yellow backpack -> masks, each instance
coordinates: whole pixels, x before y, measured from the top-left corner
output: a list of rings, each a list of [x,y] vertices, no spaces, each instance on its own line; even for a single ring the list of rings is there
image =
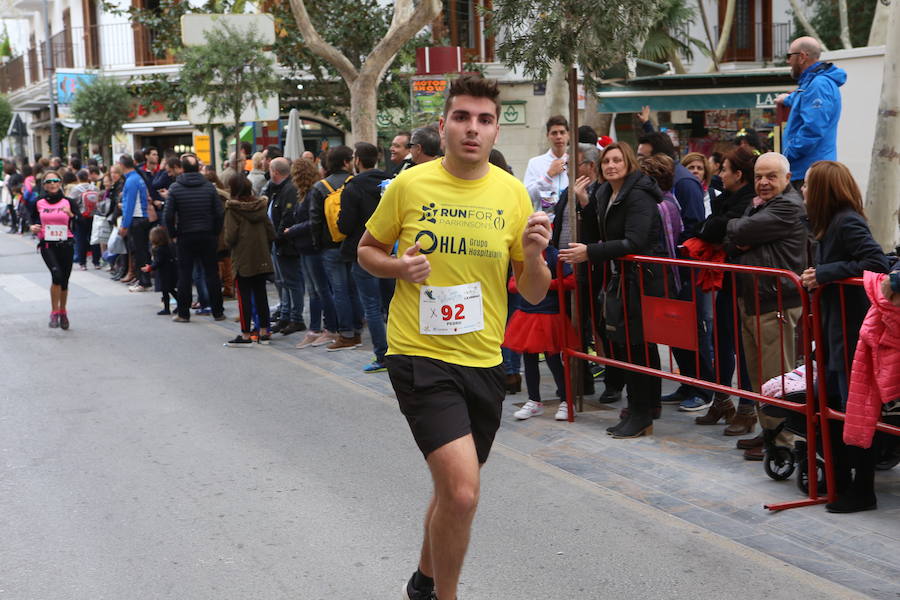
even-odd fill
[[[331,237],[334,242],[339,242],[346,239],[346,235],[340,232],[338,226],[341,204],[341,194],[346,184],[353,176],[349,176],[340,187],[336,189],[331,186],[325,178],[321,180],[324,185],[329,192],[324,201],[324,210],[325,218]]]

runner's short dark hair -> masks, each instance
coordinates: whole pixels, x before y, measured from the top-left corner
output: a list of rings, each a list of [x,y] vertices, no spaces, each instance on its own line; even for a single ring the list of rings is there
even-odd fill
[[[366,142],[357,142],[354,147],[354,152],[355,156],[360,162],[365,169],[369,169],[373,168],[377,165],[379,152],[375,146]]]
[[[549,118],[546,123],[546,132],[549,133],[552,127],[557,126],[563,126],[568,132],[570,128],[568,121],[564,116],[560,115],[554,115]]]
[[[130,169],[134,169],[135,165],[135,162],[131,155],[126,154],[122,154],[118,159],[118,163],[124,167]]]
[[[499,96],[500,92],[496,80],[491,79],[487,79],[477,73],[475,74],[465,74],[456,79],[451,83],[445,104],[443,113],[445,118],[447,117],[453,98],[457,96],[469,96],[479,98],[487,98],[493,101],[495,105],[497,118],[499,118],[500,108]]]

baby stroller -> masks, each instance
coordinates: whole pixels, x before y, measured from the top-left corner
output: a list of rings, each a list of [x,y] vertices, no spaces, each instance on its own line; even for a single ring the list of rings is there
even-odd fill
[[[788,479],[797,469],[797,486],[805,495],[808,491],[809,481],[809,470],[807,444],[806,419],[804,414],[772,405],[763,403],[760,409],[768,416],[784,419],[775,429],[763,429],[762,433],[765,451],[764,470],[769,477],[779,481]],[[800,404],[806,404],[806,365],[802,365],[796,369],[783,375],[772,378],[762,386],[762,394]],[[820,493],[826,493],[824,461],[821,457],[822,452],[821,445],[817,444],[816,452],[817,488]],[[797,436],[792,448],[777,445],[776,440],[783,429]],[[813,382],[815,386],[815,364],[813,363]]]

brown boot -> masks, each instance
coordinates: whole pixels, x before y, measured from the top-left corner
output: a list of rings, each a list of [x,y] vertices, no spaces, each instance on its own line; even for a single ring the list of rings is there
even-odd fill
[[[745,413],[739,411],[734,415],[730,424],[723,432],[723,435],[730,436],[736,436],[748,434],[753,432],[757,422],[757,416],[753,413]]]
[[[506,379],[506,389],[508,394],[515,394],[521,392],[521,386],[522,378],[521,374],[515,373],[517,374],[507,374]]]
[[[726,398],[722,399],[717,395],[710,407],[705,415],[695,418],[695,423],[699,425],[716,425],[723,417],[727,424],[732,423],[736,411],[734,406],[730,400]]]

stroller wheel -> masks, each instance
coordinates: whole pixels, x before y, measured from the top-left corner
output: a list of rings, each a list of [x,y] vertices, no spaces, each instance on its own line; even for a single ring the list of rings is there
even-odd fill
[[[798,488],[802,493],[807,494],[809,489],[808,460],[803,458],[798,465],[798,473],[797,484]],[[827,491],[827,485],[825,479],[824,462],[820,459],[816,459],[817,490],[819,494],[825,494]]]
[[[793,453],[790,449],[776,445],[771,451],[767,451],[764,460],[764,468],[767,475],[774,480],[779,481],[788,479],[794,471],[795,467],[795,461]]]

